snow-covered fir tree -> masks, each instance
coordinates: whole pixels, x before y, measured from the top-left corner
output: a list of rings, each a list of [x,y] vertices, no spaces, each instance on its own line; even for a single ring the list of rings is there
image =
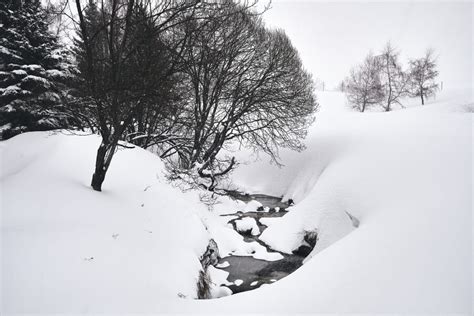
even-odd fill
[[[73,68],[69,62],[65,50],[61,48],[56,37],[48,29],[48,19],[40,0],[13,0],[0,2],[0,137],[6,139],[25,131],[44,130],[67,127],[70,123],[62,101],[68,92],[65,83],[72,77]]]

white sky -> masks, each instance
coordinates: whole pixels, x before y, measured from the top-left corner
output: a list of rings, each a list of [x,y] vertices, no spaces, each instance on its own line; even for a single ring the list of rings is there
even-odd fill
[[[435,48],[438,57],[440,76],[445,88],[461,86],[472,86],[473,61],[473,20],[474,6],[472,2],[425,2],[415,1],[393,2],[337,2],[305,1],[295,0],[291,1],[275,0],[271,3],[272,9],[264,14],[264,19],[268,26],[284,29],[301,55],[304,65],[315,77],[325,81],[327,89],[336,86],[349,72],[350,68],[361,61],[370,50],[377,52],[390,40],[401,52],[401,59],[404,64],[408,58],[421,57],[428,47]]]

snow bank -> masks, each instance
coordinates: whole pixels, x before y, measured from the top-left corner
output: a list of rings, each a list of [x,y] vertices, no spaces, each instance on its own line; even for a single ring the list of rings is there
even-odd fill
[[[243,218],[235,221],[236,228],[238,232],[249,232],[254,236],[258,235],[260,234],[260,230],[257,224],[255,219],[250,217],[245,217]]]
[[[231,181],[248,192],[271,194],[293,199],[296,203],[284,217],[271,223],[260,237],[275,248],[289,252],[300,244],[306,231],[317,231],[318,241],[311,258],[297,271],[281,280],[253,291],[211,300],[180,299],[177,295],[191,297],[195,291],[193,281],[200,267],[197,256],[203,252],[210,235],[218,243],[221,254],[268,255],[263,245],[244,244],[243,237],[226,225],[227,217],[218,217],[246,207],[243,203],[225,201],[210,212],[199,203],[197,196],[176,191],[163,181],[161,162],[152,155],[138,149],[120,151],[114,159],[102,193],[91,191],[89,182],[98,140],[94,137],[27,133],[0,144],[2,199],[2,296],[4,312],[41,313],[200,313],[207,314],[242,313],[399,313],[470,313],[472,300],[472,182],[472,118],[470,114],[450,113],[471,108],[472,97],[461,101],[440,97],[426,106],[386,113],[355,113],[346,111],[344,95],[328,92],[317,95],[323,108],[307,140],[308,149],[300,154],[282,150],[281,156],[285,167],[281,169],[263,159],[241,164]],[[214,286],[214,295],[223,296],[230,294]],[[242,150],[234,154],[245,160],[249,153]],[[356,218],[360,225],[356,229],[348,213]],[[224,282],[225,274],[213,275]]]
[[[278,249],[289,252],[301,243],[304,231],[317,230],[319,240],[310,258],[299,270],[287,277],[254,293],[245,293],[221,300],[211,306],[216,312],[231,304],[237,306],[237,311],[302,313],[307,312],[412,313],[470,313],[472,300],[471,274],[472,264],[472,210],[471,205],[472,183],[472,118],[470,114],[452,113],[463,109],[467,103],[449,102],[445,99],[431,105],[386,113],[355,113],[344,110],[344,96],[338,93],[329,92],[319,94],[322,111],[307,140],[308,150],[300,154],[282,153],[284,168],[280,169],[260,161],[242,166],[233,180],[241,186],[252,185],[256,191],[271,192],[293,198],[298,203],[281,220],[269,226],[262,234],[261,239]],[[361,222],[356,229],[346,211]]]
[[[277,223],[281,222],[284,219],[281,217],[261,217],[259,220],[261,224],[262,224],[268,227]]]
[[[204,208],[195,194],[185,194],[169,185],[164,179],[162,163],[157,157],[139,148],[119,150],[112,162],[101,193],[95,192],[89,186],[99,140],[97,136],[54,134],[40,132],[22,134],[0,144],[1,169],[0,178],[2,198],[2,289],[3,313],[62,313],[66,314],[87,312],[116,314],[159,311],[163,304],[180,304],[182,300],[178,295],[191,298],[196,296],[195,284],[201,267],[198,258],[205,250],[209,236],[194,210]]]
[[[225,214],[231,212],[238,203],[228,200],[225,198],[219,199],[225,202],[217,205],[218,210],[202,210],[198,212],[202,222],[205,226],[209,234],[216,242],[219,248],[219,253],[222,258],[230,255],[243,256],[251,256],[257,259],[261,259],[270,261],[274,261],[284,258],[281,254],[273,252],[268,252],[267,248],[256,242],[246,242],[243,236],[233,229],[232,225],[227,223],[231,218],[228,216],[220,216],[219,211]],[[222,205],[226,205],[229,207],[226,213]],[[253,227],[258,230],[257,226]]]

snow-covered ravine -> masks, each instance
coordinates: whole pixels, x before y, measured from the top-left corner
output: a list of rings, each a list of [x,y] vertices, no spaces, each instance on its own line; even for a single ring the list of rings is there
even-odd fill
[[[281,314],[328,313],[471,314],[472,294],[472,178],[473,114],[463,112],[473,108],[472,93],[459,99],[443,93],[423,106],[384,113],[356,113],[346,110],[344,95],[333,92],[319,92],[321,110],[306,140],[307,149],[300,153],[282,150],[280,154],[284,167],[280,169],[263,158],[251,162],[251,151],[239,150],[232,152],[241,163],[231,178],[236,189],[293,199],[295,203],[283,217],[261,218],[261,223],[269,226],[257,237],[261,242],[246,240],[228,222],[238,217],[237,212],[250,214],[258,208],[256,203],[222,198],[211,208],[203,204],[198,191],[181,192],[167,181],[163,162],[155,155],[139,148],[119,150],[114,157],[101,193],[89,188],[95,155],[100,142],[98,136],[57,132],[26,133],[0,143],[1,241],[1,315],[22,314],[207,314]],[[228,295],[219,299],[197,300],[197,280],[203,266],[199,260],[212,238],[217,244],[222,258],[229,254],[275,263],[301,246],[306,232],[317,230],[317,244],[299,269],[276,282],[236,295],[218,291],[229,275],[222,268],[209,268],[216,285],[214,297]],[[359,220],[359,225],[356,229],[348,214]]]
[[[224,281],[220,286],[229,288],[233,294],[256,289],[263,285],[272,283],[288,275],[293,272],[301,266],[304,259],[310,252],[314,246],[308,245],[291,254],[287,254],[280,252],[274,250],[258,238],[273,220],[279,219],[289,212],[285,209],[290,206],[288,202],[282,202],[281,198],[264,195],[238,195],[235,197],[244,202],[256,202],[261,204],[256,211],[244,212],[240,211],[230,214],[224,214],[220,216],[233,218],[227,222],[232,225],[233,229],[243,236],[246,243],[257,242],[266,248],[268,252],[281,254],[281,258],[274,261],[270,261],[262,259],[257,259],[251,256],[239,256],[232,253],[226,254],[222,254],[216,268],[228,273]],[[216,275],[215,270],[213,275]]]

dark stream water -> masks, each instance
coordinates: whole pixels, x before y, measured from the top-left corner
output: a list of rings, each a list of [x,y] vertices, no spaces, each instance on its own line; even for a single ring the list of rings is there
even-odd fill
[[[260,230],[260,234],[254,236],[247,232],[238,232],[244,237],[244,241],[249,242],[257,242],[267,248],[267,252],[278,252],[284,257],[276,261],[269,261],[258,259],[248,256],[237,256],[233,255],[224,257],[219,260],[219,265],[228,262],[228,266],[220,269],[229,272],[228,281],[235,284],[230,285],[226,285],[234,294],[255,289],[264,284],[269,284],[281,279],[293,272],[301,266],[305,256],[301,254],[287,254],[276,251],[272,249],[258,238],[267,227],[260,222],[260,218],[267,218],[282,217],[287,213],[286,209],[289,207],[289,203],[281,201],[281,198],[261,194],[257,195],[246,195],[233,192],[231,196],[236,199],[246,202],[253,200],[260,202],[265,207],[270,208],[270,211],[261,210],[252,212],[239,212],[222,216],[234,215],[238,217],[229,221],[237,232],[235,221],[248,217],[255,219]],[[278,213],[274,208],[279,208]]]

